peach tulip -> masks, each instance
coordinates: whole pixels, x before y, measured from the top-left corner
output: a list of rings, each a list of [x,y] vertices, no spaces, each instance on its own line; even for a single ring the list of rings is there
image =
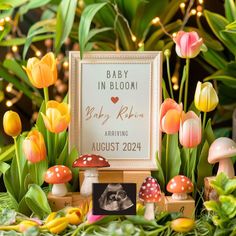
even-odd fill
[[[57,78],[57,71],[56,60],[53,53],[49,52],[40,60],[38,58],[34,57],[29,59],[26,67],[23,67],[25,70],[31,83],[37,88],[44,88],[48,87],[56,82]]]
[[[181,145],[185,146],[183,147],[191,148],[195,147],[199,144],[200,144],[202,136],[201,122],[201,118],[196,115],[193,111],[190,111],[186,113],[183,112],[181,118],[180,123],[179,138]]]
[[[41,162],[39,161],[45,160],[46,156],[46,148],[43,136],[38,130],[32,130],[34,131],[30,131],[27,136],[23,142],[23,150],[25,154],[26,158],[29,162],[34,163]]]
[[[67,129],[70,119],[70,114],[68,105],[65,103],[61,103],[51,100],[53,101],[48,101],[46,105],[46,115],[45,115],[42,113],[41,113],[46,127],[50,132],[55,133],[59,133]]]
[[[196,57],[199,53],[203,44],[203,41],[196,32],[192,31],[193,32],[189,32],[179,31],[175,37],[173,37],[173,39],[176,44],[176,52],[179,57],[184,58],[192,58]]]
[[[204,112],[208,112],[213,111],[216,107],[219,101],[217,94],[215,90],[210,82],[206,82],[204,83],[198,82],[197,85],[194,98],[194,102],[197,109]]]
[[[21,120],[19,116],[16,112],[9,110],[4,114],[3,121],[3,127],[6,134],[10,136],[14,137],[18,136],[21,132],[22,128]]]
[[[180,122],[180,118],[182,110],[182,102],[181,104],[177,104],[173,99],[169,98],[168,98],[161,104],[160,113],[160,130],[168,134],[173,134],[178,132],[179,130]]]

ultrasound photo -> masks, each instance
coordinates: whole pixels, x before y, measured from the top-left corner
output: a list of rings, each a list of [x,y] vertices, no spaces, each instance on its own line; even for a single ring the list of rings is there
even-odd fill
[[[130,183],[129,184],[125,183],[112,183],[106,184],[97,183],[93,184],[93,214],[98,215],[135,215],[136,213],[136,184]]]

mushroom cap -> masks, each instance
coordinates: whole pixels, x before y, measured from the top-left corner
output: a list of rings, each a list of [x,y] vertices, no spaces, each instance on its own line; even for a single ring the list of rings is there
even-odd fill
[[[88,168],[94,168],[109,167],[110,165],[107,160],[103,157],[99,155],[91,154],[84,154],[86,155],[82,155],[74,161],[73,166],[73,167]]]
[[[169,182],[167,186],[167,191],[171,193],[189,193],[193,191],[193,185],[190,179],[187,177],[183,175],[178,175],[174,177],[169,181]]]
[[[156,179],[150,176],[151,177],[147,177],[143,183],[140,188],[139,194],[139,198],[141,201],[153,203],[153,202],[157,202],[161,201],[162,196],[161,195],[161,190],[159,185]]]
[[[219,162],[219,160],[235,156],[236,154],[236,144],[232,139],[225,137],[219,137],[221,138],[217,138],[211,145],[209,149],[208,157],[208,161],[211,165],[212,164]]]
[[[50,167],[45,174],[44,178],[45,182],[49,183],[50,184],[58,184],[65,183],[69,182],[72,178],[72,174],[71,170],[67,167],[63,165],[56,165],[51,167]]]

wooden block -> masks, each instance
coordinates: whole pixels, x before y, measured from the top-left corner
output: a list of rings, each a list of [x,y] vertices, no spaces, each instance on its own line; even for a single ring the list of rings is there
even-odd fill
[[[151,176],[151,171],[109,171],[101,170],[103,171],[99,171],[99,182],[102,183],[136,183],[137,185],[137,193],[138,193],[141,186],[141,185],[146,177]],[[80,186],[83,181],[84,177],[84,171],[80,171],[79,174],[79,178]]]
[[[156,211],[159,212],[165,211],[165,194],[163,193],[161,193],[162,196],[161,201],[156,204]]]
[[[126,183],[136,183],[136,187],[137,193],[138,195],[141,186],[146,177],[151,176],[151,171],[123,171],[123,182]]]
[[[194,199],[190,196],[185,200],[173,200],[171,196],[166,196],[165,199],[165,207],[166,211],[171,212],[181,212],[183,213],[183,217],[194,218],[195,208],[195,203]]]
[[[72,206],[72,193],[68,193],[66,196],[62,197],[55,196],[50,192],[47,197],[48,199],[49,204],[52,210],[53,211],[57,211],[62,209],[68,206]]]
[[[79,192],[73,192],[72,195],[72,206],[75,207],[79,207],[85,203],[87,203],[89,205],[91,200],[93,199],[91,197],[87,197],[81,196]]]
[[[210,186],[210,182],[215,179],[215,176],[211,176],[213,177],[205,177],[204,180],[204,199],[205,201],[212,200],[218,200],[218,195],[216,191]]]

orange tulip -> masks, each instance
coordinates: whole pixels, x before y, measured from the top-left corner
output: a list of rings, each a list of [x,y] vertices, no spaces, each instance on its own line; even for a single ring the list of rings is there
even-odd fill
[[[57,72],[56,61],[53,53],[49,52],[51,53],[47,53],[40,61],[38,58],[34,57],[29,59],[27,63],[27,67],[23,67],[25,70],[31,83],[37,88],[44,88],[48,87],[56,82],[57,78]]]
[[[55,133],[59,133],[67,129],[70,119],[69,107],[68,106],[66,103],[59,103],[55,101],[48,101],[48,102],[46,105],[46,115],[45,115],[42,113],[41,113],[46,127],[50,132]]]
[[[202,136],[201,119],[201,118],[196,115],[193,111],[190,111],[186,113],[183,112],[181,118],[180,125],[179,138],[180,142],[184,147],[191,148],[195,147],[199,144],[200,144]]]
[[[180,118],[182,110],[182,102],[181,104],[177,104],[173,99],[167,98],[162,104],[160,110],[160,127],[161,131],[166,133],[169,134],[173,134],[178,132],[179,130],[180,122]]]
[[[23,143],[23,150],[28,161],[32,162],[30,163],[36,163],[46,159],[46,148],[43,136],[38,130],[34,130],[30,132],[29,133]]]
[[[6,134],[10,136],[15,137],[19,135],[21,133],[22,127],[21,121],[19,115],[15,112],[10,110],[5,113],[3,119],[3,127]]]

